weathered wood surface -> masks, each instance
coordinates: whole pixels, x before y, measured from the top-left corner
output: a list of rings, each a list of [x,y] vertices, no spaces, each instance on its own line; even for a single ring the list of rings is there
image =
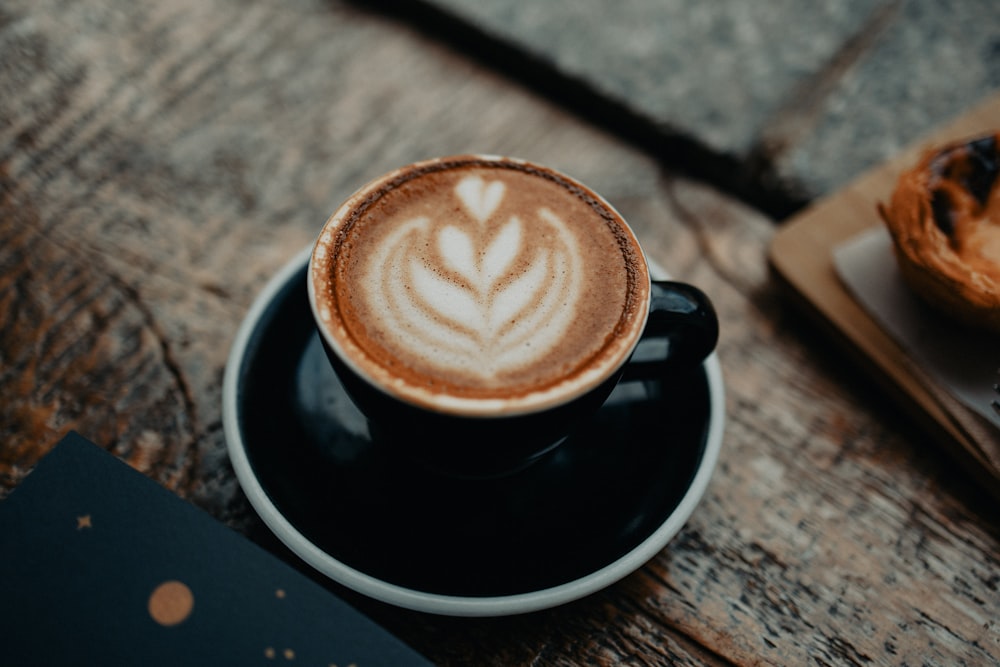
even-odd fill
[[[727,429],[720,464],[703,501],[677,538],[640,571],[606,590],[558,609],[508,619],[450,619],[397,610],[330,586],[441,665],[716,664],[1000,664],[1000,520],[995,506],[815,331],[786,306],[767,275],[765,255],[774,223],[717,191],[662,169],[647,157],[407,27],[334,0],[179,0],[172,2],[13,0],[0,5],[0,412],[0,495],[10,491],[63,432],[75,428],[215,516],[285,556],[248,506],[228,465],[220,420],[221,379],[231,337],[264,280],[311,239],[335,205],[362,181],[415,158],[472,150],[517,155],[564,169],[605,194],[634,225],[652,257],[677,276],[701,285],[717,303],[723,325],[719,352],[727,385]]]

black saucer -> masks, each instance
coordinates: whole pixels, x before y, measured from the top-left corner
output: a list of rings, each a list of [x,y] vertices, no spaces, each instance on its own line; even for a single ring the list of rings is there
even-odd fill
[[[446,613],[507,613],[501,602],[512,600],[511,611],[524,611],[585,594],[638,568],[679,529],[700,497],[715,462],[721,433],[719,385],[705,366],[670,381],[622,383],[596,416],[553,452],[520,473],[493,480],[460,480],[441,476],[375,446],[368,437],[367,424],[351,403],[329,366],[313,327],[305,286],[306,255],[301,255],[276,277],[249,314],[231,354],[224,391],[226,434],[233,463],[251,502],[276,534],[309,563],[350,587],[404,606]],[[562,591],[549,599],[542,593],[547,590]]]

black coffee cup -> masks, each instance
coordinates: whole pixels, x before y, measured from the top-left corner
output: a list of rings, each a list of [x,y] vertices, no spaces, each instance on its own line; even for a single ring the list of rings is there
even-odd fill
[[[599,409],[619,382],[667,377],[673,371],[698,365],[714,350],[718,337],[718,319],[709,298],[699,289],[683,282],[649,280],[649,269],[637,240],[623,219],[607,202],[578,182],[550,169],[517,160],[487,156],[461,156],[414,164],[387,175],[361,188],[329,219],[315,245],[309,269],[309,299],[326,354],[349,395],[368,420],[372,439],[420,465],[444,474],[467,477],[485,477],[509,474],[522,469],[554,449]],[[371,373],[356,357],[361,354],[331,332],[329,298],[333,272],[340,283],[337,288],[350,295],[343,272],[330,271],[330,259],[346,225],[391,188],[435,169],[465,168],[466,162],[490,175],[492,170],[518,169],[553,181],[577,197],[585,196],[587,205],[602,216],[601,224],[613,224],[622,244],[628,244],[629,279],[635,281],[628,292],[635,295],[628,322],[610,335],[626,337],[612,361],[595,362],[583,381],[575,380],[565,389],[547,389],[543,400],[516,403],[486,400],[479,402],[417,400],[397,390],[390,372]],[[638,360],[632,357],[640,342],[657,341],[658,358]],[[406,291],[411,286],[399,283],[385,289]]]

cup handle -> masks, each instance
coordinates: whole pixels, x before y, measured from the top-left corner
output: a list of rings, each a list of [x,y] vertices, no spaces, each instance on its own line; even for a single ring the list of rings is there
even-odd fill
[[[701,290],[689,284],[672,281],[652,281],[650,310],[642,340],[658,339],[667,342],[666,355],[652,360],[632,360],[626,364],[622,379],[626,381],[657,379],[670,369],[681,367],[691,367],[703,361],[715,348],[719,334],[718,318],[711,302]]]

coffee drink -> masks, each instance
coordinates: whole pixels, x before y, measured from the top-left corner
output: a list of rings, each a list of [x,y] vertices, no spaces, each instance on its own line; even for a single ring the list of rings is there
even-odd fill
[[[353,371],[396,398],[424,408],[463,415],[520,414],[560,404],[595,387],[626,362],[642,334],[649,306],[649,274],[640,248],[628,225],[604,200],[583,185],[546,168],[516,160],[485,156],[459,156],[418,163],[394,172],[360,189],[327,221],[314,248],[309,277],[311,301],[327,342]]]
[[[360,188],[328,219],[314,244],[307,276],[309,302],[323,347],[339,383],[366,420],[367,434],[379,453],[442,475],[476,479],[516,474],[548,454],[587,425],[621,381],[663,381],[702,362],[715,348],[719,324],[710,300],[694,286],[670,281],[651,282],[645,258],[633,233],[611,206],[587,187],[555,171],[523,161],[489,156],[454,156],[407,165]],[[629,361],[640,339],[667,342],[663,355]]]

